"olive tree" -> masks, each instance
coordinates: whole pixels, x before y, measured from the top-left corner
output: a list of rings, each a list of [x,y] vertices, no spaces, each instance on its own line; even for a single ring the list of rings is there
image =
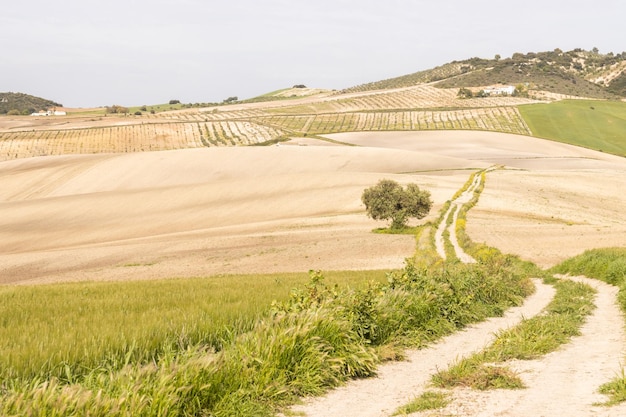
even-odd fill
[[[366,208],[367,215],[375,220],[391,220],[390,229],[400,229],[405,227],[409,218],[415,218],[420,219],[426,216],[430,210],[432,205],[430,192],[421,189],[415,184],[408,184],[405,188],[395,181],[387,179],[382,179],[376,185],[364,190],[361,198]]]

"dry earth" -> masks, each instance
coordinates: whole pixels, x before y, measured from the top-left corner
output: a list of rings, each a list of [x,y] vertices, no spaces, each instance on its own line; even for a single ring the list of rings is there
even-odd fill
[[[399,268],[415,248],[411,236],[383,236],[370,233],[371,229],[381,225],[366,218],[360,200],[361,191],[386,175],[402,181],[414,180],[433,191],[437,201],[442,202],[464,182],[466,173],[454,175],[455,171],[476,165],[461,159],[407,151],[335,146],[277,146],[261,148],[214,148],[134,154],[91,155],[33,158],[0,163],[0,209],[3,214],[0,220],[0,283],[109,279],[142,279],[232,273],[378,268]],[[442,168],[452,170],[423,176],[401,173]]]
[[[478,205],[468,215],[468,232],[472,238],[547,266],[591,248],[626,244],[625,195],[618,190],[626,190],[625,159],[540,139],[494,133],[458,132],[397,132],[330,135],[333,139],[362,145],[358,147],[332,146],[310,139],[291,146],[194,149],[135,154],[89,155],[33,158],[0,163],[0,265],[0,283],[109,279],[142,279],[234,273],[401,267],[415,246],[409,236],[383,236],[370,233],[371,229],[383,225],[366,218],[360,199],[361,191],[383,177],[415,182],[432,192],[435,203],[431,218],[467,179],[472,169],[501,164],[507,168],[488,173],[486,187]]]
[[[453,196],[474,169],[498,165],[504,167],[489,173],[480,201],[468,214],[467,232],[473,239],[529,259],[546,267],[593,247],[626,246],[626,194],[626,159],[529,137],[493,133],[456,131],[331,134],[332,139],[361,146],[333,146],[310,139],[287,146],[196,149],[135,154],[87,155],[37,158],[0,162],[0,283],[35,283],[77,280],[121,280],[210,275],[229,273],[388,268],[401,267],[416,245],[411,237],[372,234],[371,229],[381,225],[366,218],[360,199],[362,190],[384,177],[417,184],[431,191],[435,205],[430,218],[434,218],[442,204]],[[625,410],[589,408],[590,393],[619,370],[619,360],[624,358],[623,322],[616,310],[609,310],[615,294],[602,291],[596,302],[601,307],[583,337],[535,365],[523,369],[533,388],[513,399],[459,392],[448,415],[622,415]],[[561,414],[548,396],[539,401],[527,395],[553,394],[566,403],[580,404],[580,387],[562,382],[585,381],[584,410],[573,404]],[[603,352],[599,359],[611,357],[604,365],[581,366],[582,353]],[[479,348],[488,340],[468,333],[458,336]],[[399,381],[394,370],[387,381],[397,386],[408,385],[417,374]],[[383,400],[377,391],[366,396],[371,408]],[[420,360],[426,367],[438,364],[436,356],[425,356]],[[565,355],[570,362],[553,362],[557,355]],[[313,415],[356,415],[322,411]],[[601,367],[601,379],[589,378]],[[405,400],[420,394],[416,387]],[[401,369],[407,364],[399,362],[394,369]],[[345,403],[362,397],[346,397]]]

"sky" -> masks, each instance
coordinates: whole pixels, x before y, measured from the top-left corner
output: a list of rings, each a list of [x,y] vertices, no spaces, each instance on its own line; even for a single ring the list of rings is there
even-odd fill
[[[424,70],[452,61],[475,57],[492,58],[498,53],[503,59],[516,53],[598,48],[602,53],[626,51],[625,0],[528,0],[513,2],[490,0],[289,0],[98,0],[29,0],[10,2],[2,7],[0,17],[0,92],[21,92],[53,100],[69,107],[96,107],[116,104],[126,106],[160,104],[176,98],[184,103],[219,102],[233,96],[244,99],[299,84],[317,88],[340,89]]]

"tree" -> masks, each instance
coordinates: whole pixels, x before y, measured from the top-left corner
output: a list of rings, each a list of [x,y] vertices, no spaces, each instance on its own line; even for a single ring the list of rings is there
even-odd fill
[[[127,114],[130,110],[126,107],[125,107],[118,105],[114,105],[112,106],[107,106],[105,107],[106,111],[106,113],[117,114]]]
[[[472,91],[467,88],[463,87],[461,88],[460,88],[457,94],[457,97],[464,99],[471,98],[473,97],[473,95]]]
[[[529,97],[528,89],[526,85],[524,84],[518,84],[515,88],[514,93],[513,91],[513,96],[518,97]]]
[[[404,188],[395,181],[387,179],[382,179],[376,185],[364,190],[361,198],[366,207],[366,211],[368,216],[375,220],[391,220],[390,229],[403,229],[410,217],[420,219],[426,216],[430,210],[432,204],[430,192],[421,189],[415,184],[411,183]]]

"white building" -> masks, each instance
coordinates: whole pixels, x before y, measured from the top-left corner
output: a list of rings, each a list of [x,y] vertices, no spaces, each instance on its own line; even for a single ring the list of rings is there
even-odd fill
[[[512,95],[515,91],[515,87],[513,86],[491,86],[493,87],[488,87],[483,89],[484,93],[488,95]]]
[[[50,110],[46,110],[48,111],[41,111],[32,113],[31,116],[64,116],[68,114],[64,111]]]

